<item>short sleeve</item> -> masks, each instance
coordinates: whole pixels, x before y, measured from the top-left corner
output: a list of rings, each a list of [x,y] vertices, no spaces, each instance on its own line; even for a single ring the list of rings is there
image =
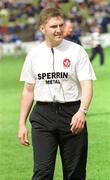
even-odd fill
[[[86,80],[96,80],[96,77],[91,63],[89,59],[88,55],[84,49],[82,48],[80,52],[79,59],[77,66],[77,74],[79,81]]]
[[[35,79],[34,74],[32,68],[32,56],[29,54],[28,54],[23,65],[20,77],[20,81],[23,81],[34,84],[35,83]]]

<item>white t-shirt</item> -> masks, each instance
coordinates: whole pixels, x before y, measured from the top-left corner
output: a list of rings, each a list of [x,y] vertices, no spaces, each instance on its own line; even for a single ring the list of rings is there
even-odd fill
[[[96,78],[92,66],[90,62],[87,54],[83,48],[79,45],[75,43],[65,40],[63,40],[61,44],[58,46],[52,49],[47,46],[45,41],[31,50],[28,54],[24,63],[23,68],[21,74],[20,80],[29,83],[35,84],[34,95],[34,99],[35,101],[52,102],[50,101],[67,102],[76,101],[80,99],[81,97],[81,92],[80,81],[87,80],[95,80]]]
[[[101,44],[101,37],[100,33],[96,32],[95,32],[93,33],[92,34],[92,44],[93,48],[94,48]]]

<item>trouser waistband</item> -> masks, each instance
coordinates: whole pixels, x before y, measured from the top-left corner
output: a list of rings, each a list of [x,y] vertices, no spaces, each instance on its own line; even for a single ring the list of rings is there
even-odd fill
[[[63,103],[59,102],[45,102],[37,101],[36,104],[39,105],[71,105],[80,104],[80,100],[76,101],[66,102]]]

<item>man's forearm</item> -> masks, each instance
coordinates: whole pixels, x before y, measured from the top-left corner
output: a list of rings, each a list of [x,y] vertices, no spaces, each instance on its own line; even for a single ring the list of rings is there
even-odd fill
[[[21,100],[20,112],[19,125],[25,125],[27,118],[31,109],[33,102],[33,97],[34,99],[33,95],[34,97],[33,93],[34,95],[33,91],[28,90],[27,86],[26,89],[24,86],[24,88]]]
[[[21,109],[20,116],[19,125],[21,125],[25,124],[30,111],[33,103],[33,99],[28,99],[27,101],[27,97],[22,97],[21,104]]]
[[[82,94],[80,108],[86,110],[84,111],[88,110],[90,104],[92,99],[93,94],[92,81],[88,81],[90,80],[82,82],[81,83],[82,90]]]

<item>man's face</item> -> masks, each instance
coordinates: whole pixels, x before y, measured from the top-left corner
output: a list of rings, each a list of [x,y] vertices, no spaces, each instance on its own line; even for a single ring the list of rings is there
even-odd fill
[[[50,46],[50,47],[54,46],[52,47],[59,45],[61,42],[63,38],[64,23],[63,19],[59,16],[57,17],[53,17],[49,19],[45,25],[43,25],[42,30],[44,34],[46,42],[48,43],[46,44]]]
[[[73,24],[70,22],[66,22],[64,28],[64,36],[67,36],[72,34],[73,30]]]

